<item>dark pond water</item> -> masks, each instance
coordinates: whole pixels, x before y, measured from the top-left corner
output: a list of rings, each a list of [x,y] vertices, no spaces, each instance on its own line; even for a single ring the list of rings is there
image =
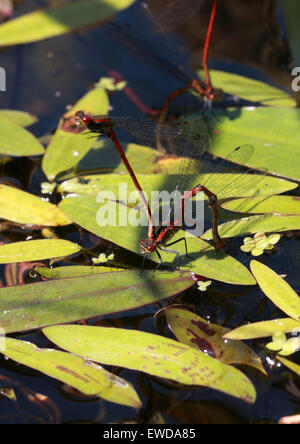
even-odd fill
[[[237,423],[276,422],[279,418],[299,411],[300,389],[299,380],[289,372],[274,366],[273,356],[263,352],[260,340],[251,344],[261,356],[270,376],[266,378],[247,368],[247,374],[255,384],[258,394],[257,404],[252,406],[208,389],[186,390],[133,371],[121,370],[120,375],[135,385],[145,407],[142,412],[95,399],[84,398],[70,391],[62,383],[0,357],[0,374],[6,378],[0,382],[0,387],[14,387],[19,401],[15,404],[5,397],[0,397],[0,423],[75,422],[115,422],[127,420],[147,422],[155,411],[159,411],[167,423]],[[68,106],[74,104],[100,77],[107,76],[113,71],[119,72],[148,107],[160,107],[166,95],[179,87],[178,81],[150,63],[137,58],[109,36],[103,27],[84,32],[8,49],[1,52],[1,65],[7,70],[7,92],[0,96],[1,108],[24,110],[38,116],[39,120],[30,130],[39,137],[52,132]],[[285,35],[285,30],[281,2],[276,10],[272,1],[252,1],[233,0],[229,9],[222,4],[217,19],[212,48],[210,66],[255,78],[288,89],[290,80],[288,72],[289,53],[280,34]],[[235,287],[217,283],[204,297],[194,288],[177,298],[176,302],[192,305],[200,315],[232,328],[246,321],[261,321],[281,315],[256,288]],[[263,262],[280,274],[288,274],[290,284],[297,291],[300,287],[299,263],[299,237],[283,237],[276,252],[264,258]],[[155,305],[143,309],[90,321],[94,325],[109,325],[169,335],[166,326],[152,317],[161,306]],[[1,175],[20,184],[26,190],[39,193],[39,183],[44,179],[35,160],[19,159],[2,169]],[[181,29],[188,45],[192,47],[195,61],[204,39],[210,5],[203,5],[197,28],[197,41],[192,27],[185,26]],[[119,115],[142,116],[141,112],[124,93],[111,96],[112,113]],[[34,342],[40,346],[50,346],[48,340],[36,331],[14,337]],[[138,15],[134,7],[116,17],[118,21],[136,23]],[[16,11],[15,16],[21,15],[46,2],[24,1]],[[194,99],[185,97],[177,102],[175,107],[196,111],[198,104]],[[30,402],[27,395],[32,392],[45,394],[51,402],[45,405]],[[5,233],[4,240],[23,240],[29,234],[15,230]],[[234,242],[231,248],[236,252],[237,259],[246,264],[250,261],[239,252],[239,242]],[[2,278],[8,280],[15,271],[14,266],[2,270]],[[178,59],[183,64],[193,53],[182,52]],[[279,33],[271,25],[277,16],[280,24]],[[178,37],[171,44],[183,43],[182,37]],[[65,233],[69,239],[76,240],[74,233]]]

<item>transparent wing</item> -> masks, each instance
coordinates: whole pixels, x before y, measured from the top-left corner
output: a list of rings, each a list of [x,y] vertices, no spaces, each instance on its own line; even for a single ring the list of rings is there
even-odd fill
[[[163,41],[159,45],[149,38],[146,37],[136,29],[129,24],[125,23],[110,23],[107,27],[111,36],[117,39],[124,47],[128,49],[139,58],[150,62],[179,80],[184,84],[190,83],[191,78],[182,68],[171,61],[167,54],[171,53],[174,57],[174,51],[167,47],[166,43]]]
[[[153,21],[159,26],[161,30],[167,32],[171,31],[175,29],[179,26],[183,24],[197,13],[204,4],[205,0],[168,0],[163,2],[163,8],[162,6],[162,2],[156,2],[150,1],[143,5],[146,12],[151,16]]]
[[[190,121],[182,120],[173,124],[162,122],[157,123],[152,121],[127,118],[125,117],[111,117],[115,127],[122,129],[132,135],[141,144],[156,148],[158,142],[163,145],[168,153],[181,157],[187,157],[193,155],[197,156],[205,150],[209,148],[210,140],[206,126],[202,121],[198,120]]]

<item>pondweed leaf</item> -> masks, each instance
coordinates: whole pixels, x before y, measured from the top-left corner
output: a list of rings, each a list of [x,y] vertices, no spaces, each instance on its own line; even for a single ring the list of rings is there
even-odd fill
[[[300,321],[300,298],[296,292],[291,288],[287,282],[271,269],[265,265],[259,262],[253,260],[250,265],[252,273],[253,273],[261,289],[270,300],[286,314],[295,320]]]
[[[52,349],[40,348],[29,342],[19,340],[10,338],[5,338],[5,348],[0,351],[7,357],[21,364],[28,366],[75,388],[86,395],[94,395],[111,402],[136,408],[140,408],[142,405],[138,395],[132,385],[125,380],[107,371],[102,367],[80,357],[69,353]]]
[[[114,328],[69,325],[65,326],[50,327],[43,329],[44,334],[53,342],[62,348],[96,362],[128,368],[188,385],[204,386],[221,391],[250,403],[254,403],[256,396],[255,389],[250,381],[243,373],[231,366],[226,365],[188,346],[164,337],[139,331]]]
[[[94,317],[138,308],[178,294],[192,286],[195,282],[190,275],[181,272],[167,273],[156,273],[153,277],[153,272],[139,274],[141,272],[123,271],[121,272],[113,272],[61,279],[55,279],[48,281],[10,287],[0,288],[0,325],[7,333],[40,328],[44,326],[77,321]]]
[[[0,215],[1,219],[5,219],[11,221],[21,224],[44,226],[62,226],[70,224],[71,222],[62,212],[57,206],[43,200],[36,196],[21,190],[6,185],[0,184]]]
[[[48,38],[66,34],[92,25],[96,25],[103,22],[114,14],[130,6],[134,0],[76,0],[75,2],[62,4],[58,6],[33,12],[9,21],[0,26],[0,40],[2,46],[30,43]]]
[[[250,323],[237,328],[232,330],[224,335],[224,338],[228,339],[239,340],[247,340],[268,337],[278,332],[287,333],[296,332],[300,332],[300,322],[290,318],[281,318],[268,321],[264,321],[255,323]]]
[[[60,239],[43,239],[39,240],[31,240],[11,243],[0,246],[0,264],[4,264],[25,262],[48,259],[58,258],[68,256],[76,253],[80,251],[81,247],[78,245],[69,241]]]
[[[219,360],[226,364],[245,364],[253,367],[266,374],[259,357],[252,349],[242,342],[232,341],[223,339],[223,335],[230,330],[223,327],[206,321],[205,319],[187,310],[170,306],[165,309],[167,323],[177,339],[181,342],[199,350],[207,355]]]

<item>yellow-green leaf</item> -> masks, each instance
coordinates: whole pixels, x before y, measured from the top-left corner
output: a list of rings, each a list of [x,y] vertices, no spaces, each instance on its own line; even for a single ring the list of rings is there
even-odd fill
[[[64,131],[62,128],[62,121],[58,130],[57,130],[48,147],[45,156],[43,157],[42,168],[49,180],[54,180],[55,176],[62,171],[66,171],[76,166],[79,162],[93,146],[95,139],[89,137],[85,137],[81,134]],[[70,112],[68,112],[66,116],[74,115],[77,110],[84,109],[93,114],[107,114],[109,104],[107,92],[102,88],[96,86],[93,90],[88,93],[76,103]]]
[[[291,288],[287,282],[271,269],[260,262],[252,261],[250,265],[252,273],[253,273],[261,289],[269,299],[290,317],[296,320],[300,320],[300,298],[295,291]]]
[[[32,125],[38,121],[37,117],[26,112],[18,110],[5,109],[1,109],[3,110],[0,110],[0,116],[3,116],[9,119],[14,122],[14,123],[23,127],[31,126]]]
[[[223,335],[230,330],[216,324],[210,323],[203,318],[189,311],[183,309],[170,306],[165,309],[167,322],[177,339],[181,342],[199,350],[212,357],[221,361],[226,364],[245,364],[256,368],[266,374],[259,357],[252,349],[242,342],[231,341],[223,339]]]
[[[293,362],[282,357],[277,356],[277,359],[288,368],[298,375],[300,376],[300,365],[297,364]]]
[[[75,30],[92,25],[99,24],[117,12],[129,7],[133,2],[133,0],[78,0],[70,3],[63,3],[58,6],[33,12],[4,23],[0,27],[0,41],[2,46],[28,43],[65,34]]]
[[[258,232],[282,232],[292,230],[300,230],[300,215],[292,216],[285,216],[266,214],[268,215],[262,215],[247,217],[224,223],[219,225],[219,233],[222,238],[226,238],[242,236],[249,234],[254,234]],[[206,240],[212,240],[212,231],[209,230],[203,234],[202,238]]]
[[[19,363],[30,367],[67,384],[75,388],[86,395],[93,395],[98,396],[108,401],[137,408],[141,408],[141,402],[133,386],[125,380],[107,371],[102,367],[80,357],[69,353],[52,349],[39,348],[32,343],[10,338],[5,338],[5,349],[1,351],[5,356]]]
[[[124,206],[111,202],[111,210],[118,215],[122,212],[126,222],[122,227],[118,226],[118,223],[110,223],[100,226],[97,222],[103,217],[97,212],[101,210],[101,204],[96,202],[96,197],[87,195],[73,195],[66,198],[60,203],[60,207],[65,214],[74,222],[78,224],[87,230],[122,247],[134,252],[138,252],[139,241],[147,237],[147,226],[135,226],[129,222],[139,215],[135,209],[129,209]],[[255,281],[249,270],[235,259],[225,253],[217,251],[211,245],[196,237],[187,237],[187,242],[189,257],[186,257],[185,252],[184,242],[179,242],[176,246],[176,251],[182,254],[180,262],[182,268],[187,267],[188,270],[211,279],[217,280],[237,285],[254,285]],[[164,261],[177,266],[176,255],[166,253],[162,255]],[[172,240],[178,240],[184,236],[184,232],[179,231]],[[122,236],[120,236],[120,227],[122,232]]]
[[[265,197],[245,198],[232,200],[221,204],[222,208],[232,211],[246,213],[263,213],[293,215],[300,215],[300,198],[296,196],[272,196],[268,197],[264,196]]]
[[[140,273],[140,271],[123,271],[119,272],[104,273],[74,277],[57,279],[31,284],[0,288],[0,327],[4,329],[6,333],[36,329],[45,326],[76,321],[113,313],[118,313],[154,303],[168,297],[174,296],[191,287],[195,282],[189,274],[180,272],[168,273],[157,273],[153,275],[153,271]]]
[[[140,371],[188,385],[195,385],[206,386],[226,393],[244,400],[250,403],[254,402],[256,397],[255,390],[252,384],[245,375],[233,367],[224,364],[188,346],[164,337],[139,331],[114,328],[96,327],[70,325],[64,326],[50,327],[43,329],[44,334],[52,341],[62,348],[97,362],[109,365],[115,365]]]
[[[23,262],[48,259],[53,258],[58,258],[68,256],[76,253],[82,250],[80,246],[69,241],[60,239],[44,239],[40,240],[31,240],[6,244],[0,246],[0,263],[2,264]]]
[[[40,155],[44,154],[44,149],[40,142],[28,131],[23,128],[17,124],[5,115],[0,115],[0,132],[1,136],[0,147],[0,154],[11,156],[33,156]]]
[[[46,226],[61,226],[70,224],[71,222],[62,212],[59,207],[43,200],[36,196],[15,188],[1,184],[0,185],[0,218],[15,222],[22,224]]]
[[[249,167],[257,168],[266,167],[270,173],[272,173],[297,180],[300,180],[300,169],[298,163],[298,155],[300,147],[299,116],[299,109],[288,108],[254,107],[253,108],[229,109],[225,113],[232,115],[231,119],[227,118],[223,112],[220,112],[219,119],[216,121],[213,136],[212,153],[226,158],[234,146],[238,145],[251,144],[256,149],[248,164]]]
[[[259,81],[243,76],[227,72],[214,70],[210,70],[210,74],[212,79],[212,83],[218,88],[222,88],[225,93],[232,95],[251,102],[258,102],[266,106],[279,107],[295,107],[296,104],[292,97],[281,89],[271,86],[263,82]]]
[[[36,267],[35,270],[42,276],[48,279],[63,279],[73,277],[85,276],[90,275],[98,274],[102,273],[122,271],[121,269],[116,268],[112,268],[108,266],[96,266],[93,265],[89,266],[71,266],[51,268],[43,267]]]
[[[264,321],[256,323],[247,324],[232,330],[224,335],[224,338],[228,339],[239,340],[247,340],[268,337],[278,332],[287,333],[296,332],[294,333],[300,332],[300,322],[290,318],[282,318],[273,320],[269,321]]]

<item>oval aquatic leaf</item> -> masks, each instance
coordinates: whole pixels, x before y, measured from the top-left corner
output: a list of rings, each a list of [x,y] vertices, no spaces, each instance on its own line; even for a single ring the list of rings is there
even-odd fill
[[[62,279],[83,276],[92,275],[96,274],[103,273],[118,271],[123,271],[120,269],[115,269],[108,266],[94,266],[71,266],[51,268],[43,267],[36,267],[35,270],[42,276],[48,279]]]
[[[71,322],[132,309],[147,305],[177,294],[192,286],[194,282],[190,275],[180,272],[157,274],[153,276],[153,272],[140,274],[140,272],[125,271],[121,272],[104,273],[65,279],[60,279],[19,286],[0,288],[0,325],[6,333],[33,329],[48,325]]]
[[[213,85],[217,85],[218,88],[222,88],[226,94],[232,95],[248,101],[260,103],[266,106],[279,107],[295,107],[296,104],[292,97],[281,89],[271,86],[263,82],[235,74],[216,70],[210,70],[210,73]]]
[[[32,125],[38,121],[37,117],[28,113],[23,111],[6,109],[2,109],[1,111],[0,109],[0,116],[4,116],[12,121],[16,124],[23,127],[31,126]]]
[[[44,239],[40,240],[31,240],[6,244],[0,246],[0,264],[17,263],[63,257],[77,253],[81,250],[80,246],[69,241],[60,239]]]
[[[263,264],[253,260],[250,265],[252,273],[253,273],[261,289],[272,302],[290,317],[296,320],[300,320],[300,298],[295,291],[291,288],[287,282],[271,269]]]
[[[184,309],[169,306],[165,309],[166,319],[169,327],[179,341],[196,349],[212,357],[221,361],[226,364],[246,364],[266,373],[259,357],[252,349],[242,342],[238,342],[226,340],[221,337],[230,330],[223,327],[209,322],[193,313]]]
[[[141,408],[141,402],[137,394],[132,385],[125,380],[117,376],[110,373],[100,366],[69,353],[52,349],[39,348],[34,344],[28,342],[10,338],[5,338],[5,348],[0,351],[7,357],[21,364],[28,366],[75,388],[86,395],[93,395],[98,396],[108,401],[137,408]]]
[[[56,205],[50,203],[43,200],[36,196],[16,188],[0,184],[0,218],[22,224],[45,226],[61,226],[70,224],[71,222]]]
[[[278,356],[277,357],[278,361],[279,361],[299,376],[300,376],[300,365],[297,364],[285,358]]]
[[[263,213],[293,215],[300,215],[300,198],[296,196],[272,196],[268,197],[263,197],[245,198],[232,200],[221,204],[222,208],[232,211],[236,212],[249,213]]]
[[[249,167],[256,168],[267,167],[268,172],[296,180],[300,180],[300,170],[298,164],[298,155],[300,148],[300,140],[299,123],[300,109],[284,108],[280,109],[280,113],[277,108],[262,107],[256,108],[228,109],[227,112],[232,118],[224,117],[224,112],[218,114],[219,119],[216,119],[214,130],[212,147],[210,151],[219,156],[226,157],[236,145],[252,144],[256,150],[248,163]]]
[[[78,0],[73,2],[62,4],[58,6],[33,12],[4,23],[0,27],[0,40],[2,46],[21,44],[38,41],[44,39],[61,35],[93,25],[99,24],[117,12],[129,7],[133,2],[133,0]]]
[[[47,148],[46,154],[43,158],[42,167],[44,172],[49,180],[54,180],[57,174],[75,167],[93,146],[96,140],[88,136],[85,136],[80,133],[76,133],[75,128],[73,132],[63,130],[63,120],[62,120],[59,127]],[[73,109],[67,113],[65,117],[69,115],[73,115],[79,109],[86,109],[93,114],[107,115],[109,103],[107,92],[102,88],[96,86],[93,90],[88,93],[74,105]],[[73,123],[75,126],[75,120],[73,116]]]
[[[224,338],[228,339],[239,340],[247,340],[268,337],[278,332],[287,333],[296,332],[300,332],[300,322],[290,318],[281,318],[276,320],[258,322],[256,323],[247,324],[232,330],[224,335]]]
[[[60,207],[65,214],[74,222],[91,232],[105,239],[131,251],[138,252],[139,241],[147,237],[147,220],[143,219],[144,227],[139,224],[139,214],[134,208],[128,209],[124,206],[108,200],[105,205],[96,202],[96,197],[85,195],[70,195],[60,203]],[[186,257],[185,246],[183,241],[177,243],[175,250],[182,255],[180,259],[181,268],[187,267],[188,270],[208,278],[225,282],[236,285],[255,285],[255,280],[247,268],[229,255],[217,251],[211,246],[202,240],[196,237],[187,237],[187,245],[189,257]],[[162,256],[163,260],[173,265],[177,266],[176,254],[163,253]],[[184,236],[184,232],[181,231],[172,238],[172,242],[178,240]],[[119,236],[121,228],[123,235]],[[118,226],[119,219],[122,226]],[[151,257],[155,258],[154,252]]]
[[[78,173],[80,173],[80,177],[76,177],[65,181],[59,185],[59,191],[71,193],[90,194],[95,195],[102,188],[104,183],[108,182],[106,186],[108,188],[110,183],[115,184],[116,180],[115,175],[123,175],[118,177],[118,181],[123,181],[124,175],[128,174],[125,165],[121,160],[120,156],[112,142],[107,138],[102,138],[93,144],[92,148],[80,161],[77,168]],[[155,162],[160,153],[153,149],[131,143],[127,144],[122,143],[122,147],[132,168],[136,174],[145,174],[155,173],[158,169],[156,162]],[[130,185],[130,191],[136,190],[126,178],[125,183]],[[115,173],[108,176],[107,173],[112,171]]]
[[[0,150],[0,154],[19,157],[20,156],[31,156],[40,155],[44,154],[44,149],[40,142],[29,132],[14,122],[9,118],[3,115],[0,115],[0,129],[1,137]]]
[[[238,237],[256,233],[259,232],[269,233],[276,232],[282,232],[292,230],[300,230],[300,215],[292,216],[285,216],[266,214],[268,215],[258,215],[234,220],[219,225],[219,233],[222,238]],[[212,234],[211,230],[209,230],[203,234],[202,238],[206,240],[212,240]]]
[[[63,181],[58,187],[58,191],[62,193],[67,193],[88,194],[96,196],[101,191],[107,191],[115,193],[117,201],[122,196],[132,193],[136,193],[136,189],[130,177],[126,172],[125,166],[120,161],[119,156],[112,144],[105,144],[101,150],[92,150],[87,157],[93,152],[92,163],[94,167],[101,164],[100,171],[103,167],[103,172],[110,171],[114,166],[119,165],[116,169],[120,174],[109,174],[87,175]],[[274,194],[283,193],[295,189],[298,185],[293,182],[272,177],[266,176],[256,186],[254,182],[252,189],[243,190],[243,195],[248,196],[267,196]],[[150,198],[153,191],[158,190],[174,191],[180,179],[179,175],[151,174],[139,174],[138,179],[145,194]],[[150,162],[148,169],[155,168],[155,164],[152,164],[153,158],[156,154],[155,150],[138,146],[140,150],[140,155],[136,150],[131,150],[132,144],[128,144],[126,154],[135,172],[143,173],[143,168],[146,169],[146,161],[142,167],[138,161],[139,156],[141,155],[143,159]],[[218,174],[204,174],[195,180],[195,184],[209,182],[212,186],[212,192],[214,182],[218,182]],[[240,197],[240,190],[231,186],[231,193],[230,197]],[[228,182],[233,182],[234,175],[227,174]],[[226,195],[225,189],[222,197],[222,192],[217,194],[220,199]],[[85,163],[84,158],[80,163],[79,168],[81,171],[80,164],[84,167]],[[159,165],[159,171],[164,170],[164,166]],[[222,173],[222,177],[226,176]]]
[[[167,338],[153,334],[131,330],[114,328],[79,326],[71,325],[67,326],[49,327],[43,330],[44,334],[53,342],[63,348],[97,362],[109,365],[115,365],[140,371],[188,385],[197,385],[209,387],[226,393],[244,400],[250,403],[254,402],[256,397],[255,390],[252,384],[245,375],[233,367],[224,364],[188,346]]]

